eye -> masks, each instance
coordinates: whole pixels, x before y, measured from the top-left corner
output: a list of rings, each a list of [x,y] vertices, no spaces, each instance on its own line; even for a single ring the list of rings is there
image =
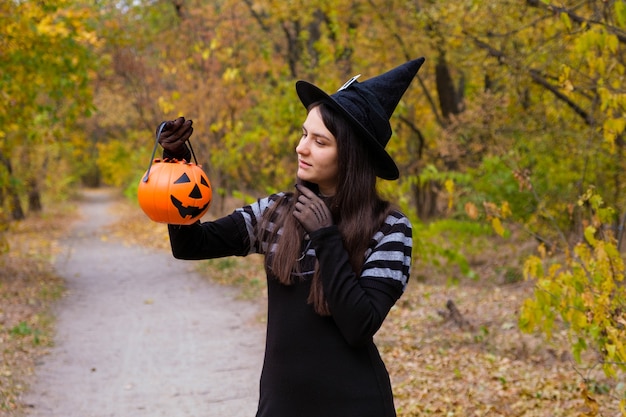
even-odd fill
[[[186,173],[184,173],[173,183],[175,184],[188,183],[192,181],[190,179]]]

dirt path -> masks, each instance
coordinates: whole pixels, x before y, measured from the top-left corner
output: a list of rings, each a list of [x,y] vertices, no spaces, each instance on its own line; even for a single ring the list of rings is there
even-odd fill
[[[251,417],[255,414],[264,339],[264,326],[254,322],[260,308],[252,303],[235,300],[231,289],[210,284],[194,273],[192,264],[172,259],[171,254],[124,244],[104,236],[102,227],[115,221],[111,194],[105,191],[88,191],[81,207],[82,220],[77,222],[64,243],[64,254],[57,259],[58,272],[66,279],[69,293],[58,305],[56,345],[36,368],[36,380],[25,399],[32,417],[83,417],[188,416]]]

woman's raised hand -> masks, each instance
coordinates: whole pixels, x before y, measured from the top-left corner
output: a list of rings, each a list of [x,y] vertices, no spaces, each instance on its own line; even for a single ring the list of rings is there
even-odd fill
[[[159,142],[166,151],[173,156],[183,156],[188,152],[185,143],[190,137],[193,132],[192,121],[191,119],[185,120],[184,116],[177,119],[165,122],[159,138]]]

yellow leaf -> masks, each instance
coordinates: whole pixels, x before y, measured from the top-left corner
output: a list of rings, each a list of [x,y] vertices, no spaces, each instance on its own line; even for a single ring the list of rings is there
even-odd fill
[[[614,2],[614,10],[617,23],[618,26],[622,27],[622,28],[626,26],[626,3],[623,1],[618,1]]]
[[[616,53],[618,49],[619,44],[619,40],[617,36],[615,35],[608,35],[607,38],[607,46],[609,50],[613,53]]]
[[[539,257],[530,255],[524,263],[524,275],[525,279],[535,279],[542,275],[543,275],[541,260]]]
[[[611,146],[611,150],[615,152],[615,141],[617,137],[621,135],[624,131],[626,127],[626,120],[621,117],[616,118],[609,118],[603,122],[602,132],[604,140]],[[607,104],[607,108],[609,106],[613,107],[613,104]]]
[[[537,249],[542,259],[546,257],[547,253],[546,247],[544,243],[541,243],[538,247]]]
[[[590,245],[592,246],[596,246],[596,241],[595,236],[596,230],[593,226],[589,226],[585,229],[584,234],[585,238]]]
[[[611,360],[615,357],[616,350],[616,346],[612,344],[607,344],[606,343],[605,348],[607,352],[607,357],[610,361]]]
[[[509,203],[505,201],[504,203],[503,201],[501,208],[501,212],[502,218],[507,219],[505,218],[509,217],[512,213]]]
[[[236,68],[227,68],[224,72],[222,76],[223,81],[234,81],[237,77],[240,71]]]
[[[492,220],[492,226],[494,230],[499,236],[503,236],[505,231],[499,218],[495,217]]]
[[[561,13],[559,17],[562,22],[568,30],[571,30],[572,24],[571,26],[571,21],[568,14],[566,13]]]
[[[444,184],[445,187],[448,194],[448,200],[447,207],[448,211],[452,210],[454,201],[454,183],[451,179],[447,179]]]
[[[157,101],[159,106],[163,112],[164,113],[169,113],[174,110],[175,106],[164,98],[165,97],[159,97]]]
[[[585,385],[583,384],[581,392],[581,394],[585,402],[585,404],[588,408],[588,412],[582,415],[591,416],[595,416],[597,415],[599,410],[599,406],[596,400],[590,394],[587,389]]]
[[[582,329],[588,326],[586,315],[582,312],[575,309],[572,315],[571,320],[574,329]]]
[[[616,360],[621,363],[626,362],[626,349],[622,341],[625,338],[621,337],[619,337],[616,341]],[[622,335],[623,337],[623,332],[622,331]]]

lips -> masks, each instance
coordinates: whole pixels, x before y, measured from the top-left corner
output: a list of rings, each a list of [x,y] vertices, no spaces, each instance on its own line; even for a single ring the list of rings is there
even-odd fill
[[[307,168],[312,166],[312,165],[302,160],[299,160],[299,166],[303,168]]]

